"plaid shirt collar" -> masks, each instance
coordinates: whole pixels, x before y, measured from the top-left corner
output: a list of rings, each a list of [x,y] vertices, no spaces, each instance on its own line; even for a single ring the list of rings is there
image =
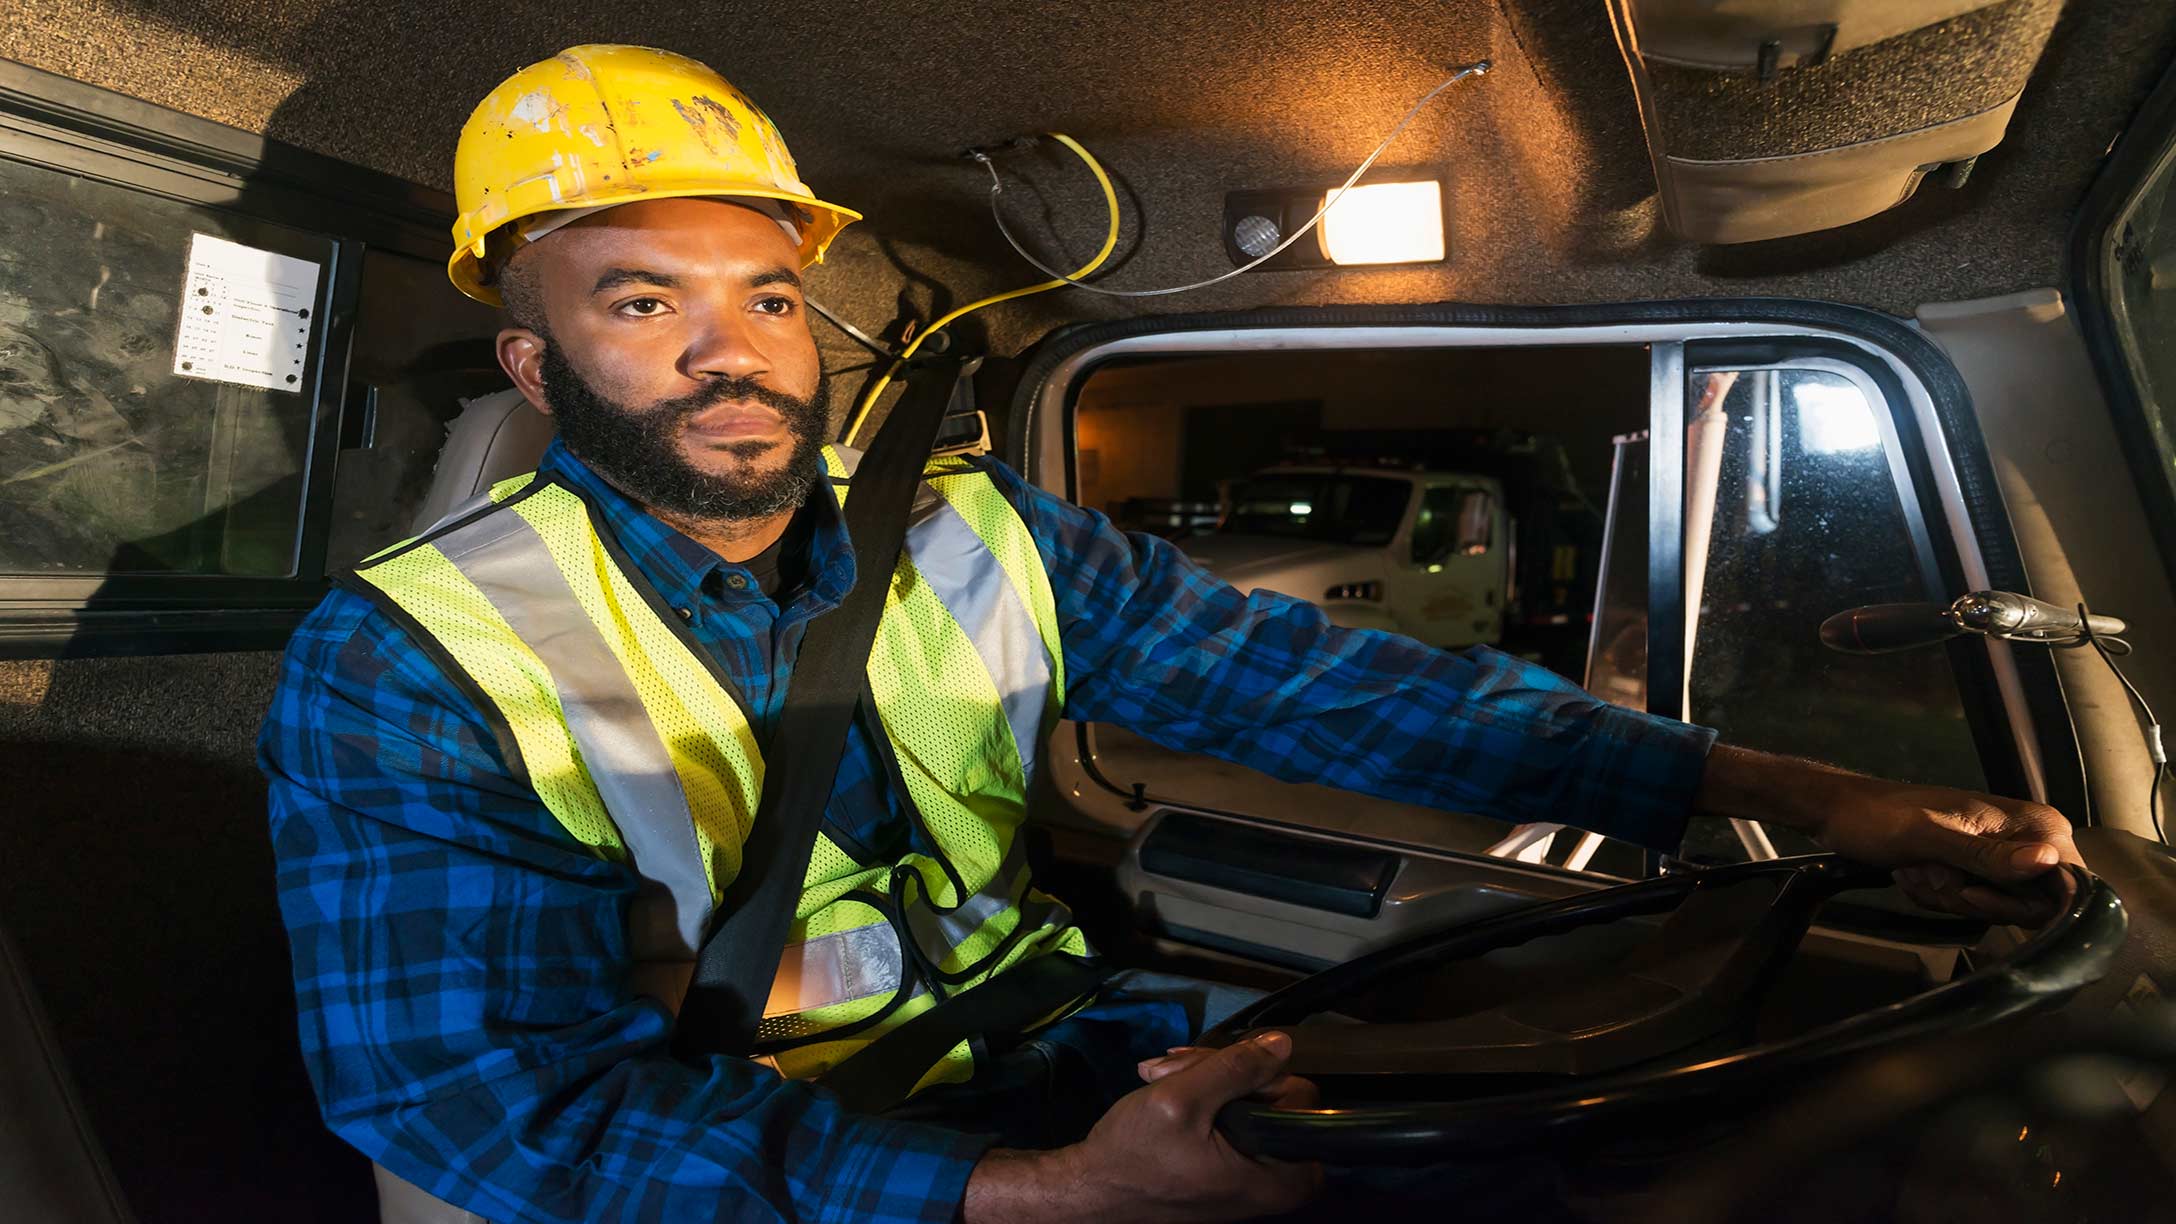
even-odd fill
[[[687,607],[707,598],[715,598],[728,575],[749,573],[744,567],[728,561],[644,509],[572,453],[556,436],[539,461],[539,474],[554,475],[586,496],[640,571],[673,607]],[[815,520],[810,535],[809,591],[821,609],[837,603],[854,582],[854,561],[836,496],[813,496],[807,505]],[[829,480],[820,471],[812,488],[829,491]]]

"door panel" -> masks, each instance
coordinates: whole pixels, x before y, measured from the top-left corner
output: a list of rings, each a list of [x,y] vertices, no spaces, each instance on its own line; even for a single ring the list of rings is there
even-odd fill
[[[1113,725],[1061,722],[1043,756],[1054,793],[1037,816],[1065,835],[1066,857],[1083,862],[1118,860],[1116,883],[1135,926],[1156,938],[1294,969],[1309,970],[1356,956],[1418,931],[1612,883],[1638,869],[1637,851],[1621,843],[1606,843],[1584,874],[1558,867],[1576,846],[1577,837],[1558,837],[1541,863],[1488,856],[1512,834],[1513,826],[1489,818],[1378,799],[1326,786],[1288,782],[1215,758],[1170,750]],[[1358,883],[1370,872],[1385,872],[1366,902]]]
[[[1118,883],[1143,928],[1160,937],[1309,972],[1337,964],[1420,933],[1592,888],[1596,882],[1544,869],[1519,869],[1495,860],[1477,860],[1412,848],[1393,848],[1271,823],[1159,807],[1149,810],[1118,871]]]
[[[374,1220],[367,1161],[323,1126],[300,1051],[288,939],[277,908],[263,777],[255,765],[255,738],[276,679],[278,655],[247,653],[0,663],[0,840],[0,924],[16,942],[95,1133],[129,1202],[144,1220],[304,1220],[359,1224]]]
[[[1375,842],[1480,851],[1503,837],[1511,826],[1493,819],[1385,800],[1321,785],[1285,782],[1259,771],[1211,757],[1172,750],[1111,724],[1086,724],[1061,721],[1046,747],[1045,758],[1061,802],[1044,816],[1051,824],[1130,841],[1148,822],[1155,805],[1248,816]]]

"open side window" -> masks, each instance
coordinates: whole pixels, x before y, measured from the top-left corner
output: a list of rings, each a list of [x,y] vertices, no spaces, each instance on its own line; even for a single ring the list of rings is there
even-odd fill
[[[1552,394],[1532,373],[1565,364],[1566,346],[1600,343],[1637,362],[1643,378],[1588,397],[1579,437],[1577,497],[1591,500],[1595,529],[1580,548],[1545,557],[1546,571],[1578,591],[1577,655],[1550,664],[1610,700],[1716,726],[1733,742],[1812,755],[1888,776],[2070,801],[2081,790],[2065,717],[2043,661],[1976,639],[1905,656],[1849,657],[1825,650],[1816,629],[1828,615],[1857,604],[1952,597],[2014,573],[2015,555],[1955,373],[1932,347],[1878,315],[1811,304],[1706,303],[1690,308],[1556,311],[1503,311],[1508,326],[1386,310],[1382,327],[1308,327],[1305,311],[1278,312],[1244,326],[1207,318],[1151,333],[1145,321],[1072,337],[1032,365],[1015,413],[1014,460],[1046,487],[1069,492],[1072,423],[1094,407],[1098,363],[1195,362],[1313,345],[1320,363],[1337,353],[1440,350],[1518,370],[1536,403]],[[1651,856],[1576,831],[1394,804],[1172,751],[1116,727],[1065,725],[1047,752],[1059,801],[1046,814],[1080,855],[1124,838],[1120,878],[1141,923],[1185,943],[1297,966],[1340,960],[1451,917],[1660,868]],[[1695,827],[1682,852],[1711,862],[1794,852],[1806,847],[1748,824]],[[1445,429],[1468,425],[1476,400],[1414,385],[1404,398],[1434,406]],[[1263,862],[1310,863],[1321,872],[1234,871],[1214,847],[1225,842]],[[1460,535],[1463,504],[1444,503],[1443,535]],[[1492,426],[1532,430],[1491,403]],[[1178,454],[1154,459],[1178,471],[1203,460]],[[1531,550],[1532,532],[1513,528],[1510,547]],[[1603,423],[1612,396],[1630,416]],[[1136,390],[1126,411],[1150,419]],[[1335,426],[1316,418],[1315,443]]]
[[[1883,656],[1840,655],[1819,642],[1819,622],[1848,606],[1953,599],[1915,480],[1906,438],[1884,392],[1861,364],[1816,345],[1777,344],[1753,351],[1728,343],[1686,346],[1679,497],[1650,484],[1650,504],[1681,507],[1679,530],[1649,537],[1661,565],[1649,567],[1651,584],[1676,572],[1677,609],[1651,609],[1658,627],[1681,621],[1682,682],[1672,691],[1653,670],[1647,708],[1717,728],[1733,744],[1807,756],[1877,775],[1982,790],[1997,776],[2017,785],[2016,748],[1998,717],[1985,650],[1977,644]],[[1687,854],[1726,859],[1812,850],[1806,841],[1734,822],[1735,846],[1721,840],[1719,828],[1696,822],[1688,837]]]

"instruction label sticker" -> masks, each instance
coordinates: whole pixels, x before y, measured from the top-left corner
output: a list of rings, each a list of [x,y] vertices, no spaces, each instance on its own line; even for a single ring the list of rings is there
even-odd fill
[[[192,234],[173,372],[179,376],[301,394],[321,264],[235,243],[205,233]]]

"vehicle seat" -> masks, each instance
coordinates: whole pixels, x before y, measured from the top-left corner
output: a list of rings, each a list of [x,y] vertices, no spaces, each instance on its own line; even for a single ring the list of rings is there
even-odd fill
[[[26,965],[5,930],[0,928],[0,1218],[58,1224],[130,1224],[134,1220],[76,1093],[57,1043],[30,982]]]
[[[464,401],[463,410],[451,425],[428,492],[412,527],[418,534],[483,495],[498,481],[533,471],[556,432],[552,420],[532,407],[517,389],[508,389]],[[374,1164],[382,1224],[489,1224],[486,1218],[447,1203]]]
[[[412,528],[419,533],[488,491],[496,482],[533,471],[556,431],[552,420],[532,407],[517,389],[512,388],[464,401],[464,409],[452,423],[429,490]]]
[[[420,1188],[400,1178],[374,1163],[373,1168],[378,1196],[381,1224],[493,1224],[486,1217],[444,1202]]]

